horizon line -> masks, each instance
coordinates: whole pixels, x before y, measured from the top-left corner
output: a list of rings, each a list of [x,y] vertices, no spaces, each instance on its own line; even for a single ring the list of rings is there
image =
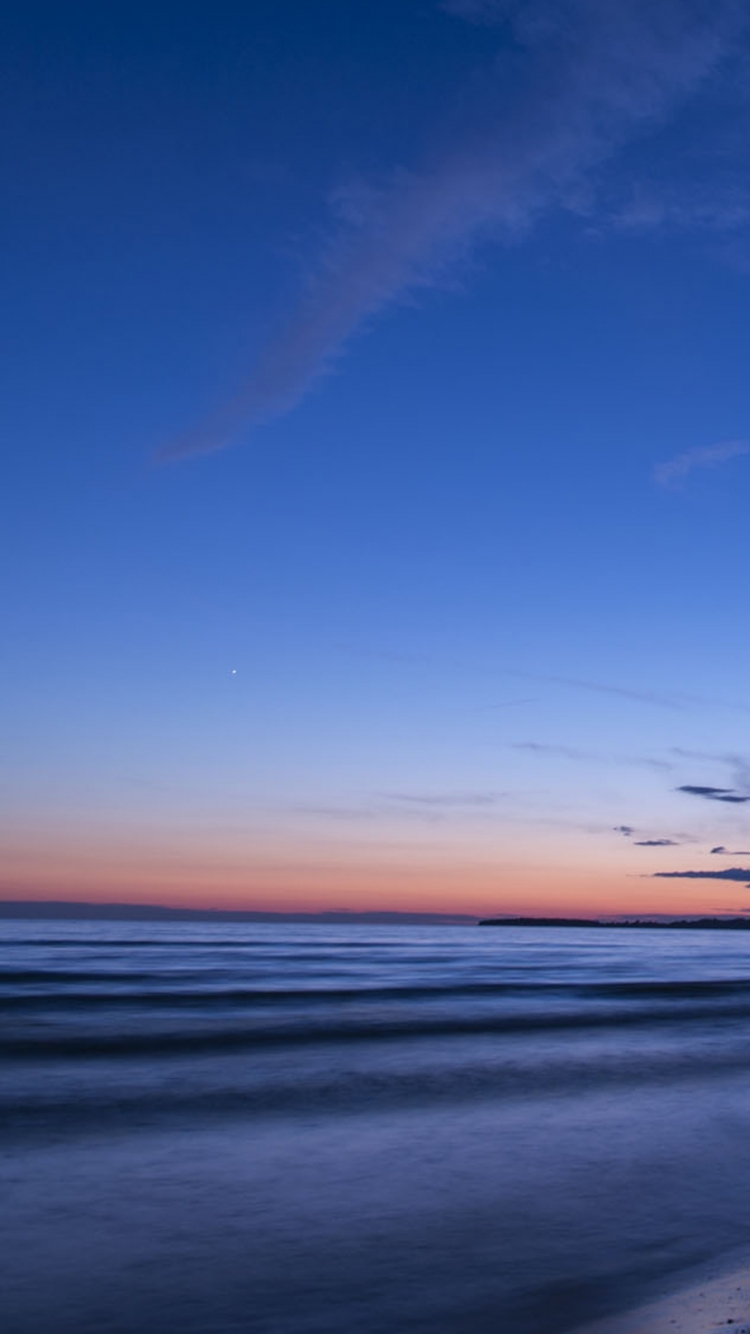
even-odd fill
[[[589,917],[551,917],[547,914],[527,915],[500,912],[490,916],[486,914],[430,911],[329,909],[314,912],[301,910],[281,911],[266,910],[205,908],[119,902],[112,903],[55,899],[0,899],[0,920],[117,921],[168,921],[272,923],[294,922],[305,923],[408,925],[533,925],[536,921],[541,925],[561,924],[614,925],[651,921],[655,923],[704,920],[723,921],[750,921],[746,914],[731,912],[709,914],[692,912],[674,913],[640,913],[601,914]]]

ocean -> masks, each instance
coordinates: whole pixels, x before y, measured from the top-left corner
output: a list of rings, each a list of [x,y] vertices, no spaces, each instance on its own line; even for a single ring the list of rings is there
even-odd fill
[[[702,1265],[721,1263],[750,1248],[750,933],[403,926],[5,921],[0,924],[2,1182],[0,1186],[0,1321],[4,1334],[460,1334],[556,1334],[651,1297]]]

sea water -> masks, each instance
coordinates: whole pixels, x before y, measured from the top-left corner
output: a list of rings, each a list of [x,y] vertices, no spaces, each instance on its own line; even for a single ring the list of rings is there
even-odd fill
[[[638,1301],[691,1268],[750,1245],[750,933],[404,926],[234,925],[14,921],[0,924],[2,1180],[0,1184],[0,1324],[5,1334],[501,1334],[554,1334]]]

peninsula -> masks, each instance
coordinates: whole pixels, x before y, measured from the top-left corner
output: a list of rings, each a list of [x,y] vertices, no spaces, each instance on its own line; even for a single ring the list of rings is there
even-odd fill
[[[713,917],[658,919],[604,919],[537,917],[499,917],[479,920],[478,925],[485,927],[539,927],[617,929],[683,929],[706,930],[750,930],[750,917]]]

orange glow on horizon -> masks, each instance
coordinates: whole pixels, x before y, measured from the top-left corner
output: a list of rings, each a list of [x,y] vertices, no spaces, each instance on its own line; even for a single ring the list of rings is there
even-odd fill
[[[621,865],[538,862],[464,855],[427,856],[424,851],[385,849],[380,856],[365,858],[348,848],[272,850],[245,856],[181,855],[170,849],[128,847],[114,856],[97,847],[29,850],[27,846],[6,860],[7,873],[0,887],[2,899],[81,901],[95,903],[155,904],[182,908],[284,912],[376,911],[573,916],[667,913],[711,914],[743,911],[749,895],[742,883],[705,880],[653,879],[649,874],[623,870]]]

